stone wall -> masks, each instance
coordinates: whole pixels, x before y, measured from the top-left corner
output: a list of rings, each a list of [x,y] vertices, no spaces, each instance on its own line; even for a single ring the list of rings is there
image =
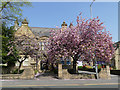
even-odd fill
[[[14,70],[16,69],[16,67],[15,69],[13,65],[13,67],[1,66],[0,65],[0,70],[1,74],[5,74],[10,73]]]
[[[76,74],[70,74],[67,69],[63,69],[62,72],[62,79],[95,79],[95,75],[93,74],[82,73]]]
[[[34,71],[32,67],[28,67],[26,68],[25,68],[24,72],[21,74],[6,74],[0,75],[0,79],[33,79],[34,77]]]
[[[88,73],[84,73],[74,74],[70,74],[67,69],[63,69],[62,66],[62,64],[58,64],[58,78],[61,79],[95,79],[96,78],[96,74]],[[110,69],[109,66],[106,66],[106,68],[101,68],[101,71],[98,73],[99,79],[111,79],[110,73]]]
[[[62,69],[62,64],[58,64],[58,78],[61,79],[95,79],[95,75],[93,74],[88,74],[87,73],[81,74],[70,74],[67,69]]]

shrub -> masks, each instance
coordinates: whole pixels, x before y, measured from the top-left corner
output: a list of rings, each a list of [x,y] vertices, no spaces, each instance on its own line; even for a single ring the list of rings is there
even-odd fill
[[[12,74],[18,74],[18,69],[17,69],[13,71]],[[19,74],[20,74],[25,70],[23,69],[21,70],[20,70]]]
[[[93,67],[91,66],[78,66],[78,69],[93,69]]]
[[[99,64],[98,65],[98,69],[101,69],[102,66]]]
[[[35,70],[35,74],[37,74],[38,70]]]
[[[83,66],[78,66],[78,69],[83,68]]]
[[[88,69],[93,69],[93,67],[91,66],[84,66]]]

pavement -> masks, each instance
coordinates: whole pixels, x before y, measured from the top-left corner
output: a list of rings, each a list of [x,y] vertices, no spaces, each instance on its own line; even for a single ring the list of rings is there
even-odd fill
[[[43,77],[42,76],[38,78],[36,78],[33,80],[1,80],[2,84],[2,86],[0,87],[5,88],[118,88],[120,86],[120,82],[117,80],[120,80],[118,76],[116,75],[111,75],[111,80],[97,79],[66,79],[68,80],[57,79],[53,77],[49,76]]]

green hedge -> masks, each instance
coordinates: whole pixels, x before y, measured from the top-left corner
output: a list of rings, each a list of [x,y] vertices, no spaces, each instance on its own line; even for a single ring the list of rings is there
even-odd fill
[[[98,68],[99,69],[103,68],[102,67],[99,63]]]

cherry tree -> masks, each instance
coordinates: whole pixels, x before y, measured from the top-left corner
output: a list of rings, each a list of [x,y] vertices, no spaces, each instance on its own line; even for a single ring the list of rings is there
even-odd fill
[[[78,15],[76,22],[77,20],[77,25],[63,30],[59,29],[60,30],[53,30],[51,31],[51,35],[48,42],[49,42],[48,47],[48,52],[49,62],[54,62],[58,60],[58,58],[63,57],[67,57],[69,56],[73,58],[73,67],[75,71],[76,69],[76,61],[80,58],[82,60],[86,60],[91,61],[92,59],[93,63],[95,60],[106,61],[104,62],[109,63],[112,58],[113,54],[114,54],[114,50],[113,46],[112,37],[109,36],[112,35],[108,32],[106,30],[105,26],[103,26],[103,22],[100,22],[100,21],[97,16],[97,18],[89,19],[85,19],[80,15],[79,17]]]
[[[9,49],[9,53],[7,55],[13,54],[11,55],[15,56],[13,57],[17,59],[16,60],[19,62],[18,73],[19,73],[22,63],[30,56],[32,58],[37,61],[36,59],[39,57],[40,57],[40,52],[41,54],[40,48],[41,48],[38,41],[37,41],[35,37],[31,37],[24,35],[16,37],[14,41],[10,41],[9,45],[10,43],[10,47],[8,47]],[[18,52],[19,56],[20,57],[16,57],[14,54],[14,52]],[[16,50],[14,50],[14,47],[16,47]],[[23,55],[23,58],[20,56]]]

